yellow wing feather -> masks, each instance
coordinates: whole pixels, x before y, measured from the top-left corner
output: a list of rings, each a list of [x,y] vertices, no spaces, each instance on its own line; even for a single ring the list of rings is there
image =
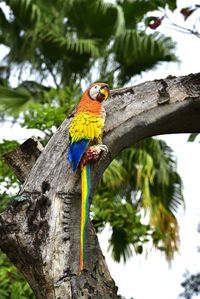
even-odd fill
[[[104,124],[104,118],[98,116],[90,113],[82,112],[84,113],[77,114],[72,121],[69,128],[69,132],[71,136],[72,140],[72,143],[76,141],[84,138],[92,140],[95,138],[97,138],[101,135]]]

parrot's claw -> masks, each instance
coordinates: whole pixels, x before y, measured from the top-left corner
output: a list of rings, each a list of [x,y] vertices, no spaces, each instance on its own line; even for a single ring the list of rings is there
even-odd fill
[[[105,158],[106,154],[107,156],[108,150],[107,146],[102,144],[97,144],[99,145],[94,145],[89,147],[88,151],[84,154],[84,162],[85,160],[84,164],[87,160],[87,162],[97,161],[97,160]]]
[[[98,145],[97,145],[100,150],[100,159],[101,159],[105,158],[108,152],[108,149],[106,145],[100,144]]]

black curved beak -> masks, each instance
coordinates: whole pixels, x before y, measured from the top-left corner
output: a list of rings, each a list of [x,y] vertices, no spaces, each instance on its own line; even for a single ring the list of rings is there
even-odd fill
[[[110,91],[109,90],[108,85],[104,85],[106,86],[101,87],[99,94],[102,99],[101,98],[101,102],[103,100],[107,100],[108,99],[110,95]]]

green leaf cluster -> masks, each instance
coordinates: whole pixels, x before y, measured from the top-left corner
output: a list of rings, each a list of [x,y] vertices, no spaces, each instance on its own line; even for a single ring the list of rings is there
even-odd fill
[[[121,34],[121,35],[117,37],[114,44],[115,52],[115,58],[117,62],[121,65],[120,72],[118,76],[118,79],[120,83],[124,84],[128,81],[136,74],[140,74],[144,70],[143,67],[145,63],[145,70],[151,69],[155,66],[158,61],[178,61],[172,50],[174,46],[171,42],[171,38],[158,34],[147,35],[143,32],[140,32],[134,29],[128,29]]]
[[[15,88],[12,88],[9,83],[8,80],[2,79],[0,81],[0,111],[2,111],[7,115],[11,115],[15,117],[17,117],[21,111],[26,111],[24,110],[30,109],[30,104],[32,103],[45,102],[44,100],[45,96],[45,92],[49,91],[51,89],[34,81],[24,81]],[[3,118],[3,115],[0,116]]]
[[[166,5],[172,11],[176,9],[176,0],[167,0],[169,1],[163,0],[136,0],[132,1],[128,0],[117,0],[118,5],[120,5],[123,9],[125,18],[126,28],[136,28],[139,22],[143,21],[146,14],[153,11],[161,9],[165,9]]]
[[[39,138],[44,145],[46,144],[49,139],[55,131],[61,124],[68,114],[69,114],[73,111],[77,104],[80,99],[80,88],[74,87],[75,88],[66,87],[65,89],[61,89],[57,90],[52,88],[47,92],[44,93],[43,103],[31,103],[28,110],[23,113],[23,121],[21,122],[21,126],[28,129],[38,129],[42,134],[44,138]]]
[[[2,185],[2,188],[7,189],[8,189],[11,187],[15,187],[18,185],[18,181],[16,177],[5,162],[4,162],[3,158],[3,154],[4,154],[12,150],[18,146],[20,144],[16,141],[3,140],[2,144],[1,142],[0,145],[0,170],[1,168],[0,175],[0,188]]]
[[[1,73],[9,78],[16,66],[20,69],[19,74],[19,80],[25,72],[30,71],[38,74],[38,84],[51,76],[56,86],[62,87],[76,83],[80,83],[82,78],[87,78],[91,83],[95,66],[96,69],[96,79],[103,79],[116,85],[127,83],[131,77],[157,65],[160,61],[177,61],[174,52],[175,45],[171,39],[161,35],[147,34],[145,30],[145,16],[148,12],[163,9],[167,6],[173,11],[176,6],[176,0],[154,0],[117,1],[113,4],[98,0],[71,0],[64,3],[59,0],[53,1],[27,0],[9,0],[5,2],[10,12],[9,18],[0,8],[2,20],[0,24],[0,42],[9,48],[9,52],[4,59],[5,65]],[[16,96],[21,93],[24,99],[28,96],[23,89],[16,90]]]
[[[25,280],[23,276],[16,270],[15,266],[11,265],[10,261],[8,260],[7,256],[0,251],[0,299],[9,299],[7,298],[14,299],[25,299],[29,298],[30,299],[34,299],[35,297],[27,282]]]
[[[4,163],[3,154],[4,154],[12,150],[18,146],[20,144],[16,141],[3,140],[3,141],[0,145],[0,212],[3,212],[7,207],[9,203],[13,198],[14,194],[19,190],[19,182],[14,174],[5,162]]]
[[[98,232],[101,231],[108,222],[112,230],[110,242],[110,247],[115,260],[119,261],[122,256],[125,260],[130,256],[131,252],[130,244],[132,245],[137,253],[142,253],[143,249],[143,244],[151,240],[156,247],[164,252],[169,261],[173,258],[173,254],[178,248],[179,237],[178,232],[178,226],[175,214],[179,206],[183,204],[182,186],[182,182],[180,177],[176,171],[176,161],[172,151],[164,141],[154,138],[150,138],[139,142],[135,145],[121,152],[117,158],[113,160],[103,175],[94,197],[92,211],[94,212],[93,221]],[[145,218],[148,224],[145,224]]]

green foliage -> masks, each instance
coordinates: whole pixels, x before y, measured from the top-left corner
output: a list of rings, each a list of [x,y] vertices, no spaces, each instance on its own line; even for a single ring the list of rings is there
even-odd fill
[[[12,150],[18,146],[20,144],[16,141],[12,141],[4,140],[3,141],[0,145],[0,212],[4,211],[7,207],[9,203],[13,198],[13,190],[14,190],[15,194],[18,190],[19,188],[19,183],[15,175],[4,161],[3,158],[3,154],[4,154]]]
[[[123,30],[124,20],[122,13],[117,6],[110,3],[106,3],[101,0],[91,1],[84,1],[77,0],[73,1],[69,10],[70,17],[69,22],[72,27],[76,30],[79,37],[93,38],[99,41],[99,47],[105,46],[112,36],[117,32]]]
[[[8,189],[11,187],[16,187],[18,184],[17,178],[16,177],[4,161],[3,158],[3,154],[12,150],[18,146],[20,144],[16,141],[12,141],[4,140],[2,141],[4,142],[0,143],[0,184],[3,184],[3,187],[7,189]]]
[[[155,66],[157,61],[178,61],[172,51],[174,46],[171,38],[166,37],[160,34],[156,34],[148,35],[143,32],[139,32],[135,30],[128,29],[116,38],[114,46],[115,55],[116,61],[120,62],[121,68],[118,77],[119,83],[123,84],[130,80],[132,76],[136,74],[140,74],[143,70],[144,64],[146,70],[151,69]]]
[[[30,299],[34,299],[35,297],[27,282],[25,280],[23,276],[16,270],[15,266],[12,265],[5,254],[3,254],[0,250],[0,299],[9,299],[7,298],[14,299],[25,299],[29,298]]]
[[[196,137],[200,134],[198,133],[194,133],[190,134],[190,135],[188,139],[188,142],[192,142],[195,141]]]
[[[2,190],[0,194],[0,213],[4,211],[8,206],[8,205],[13,198],[7,193],[8,191],[7,192]],[[1,189],[3,189],[2,186]]]
[[[4,113],[9,114],[16,116],[19,115],[20,112],[25,110],[30,109],[30,104],[36,102],[42,102],[45,97],[45,92],[49,90],[50,89],[38,83],[31,81],[24,81],[16,88],[11,88],[6,80],[2,80],[3,85],[0,85],[0,111],[4,111]]]
[[[122,256],[126,260],[131,254],[131,246],[132,244],[137,254],[143,252],[143,244],[151,240],[156,247],[165,252],[167,259],[171,260],[175,251],[178,249],[178,227],[176,219],[174,215],[179,206],[183,203],[182,186],[182,182],[180,177],[176,171],[176,162],[172,150],[168,147],[164,141],[152,138],[149,138],[138,143],[132,147],[125,150],[113,161],[105,172],[95,194],[92,210],[94,212],[93,221],[97,231],[101,231],[108,222],[112,230],[110,245],[114,259],[119,261]],[[145,226],[141,211],[149,218],[149,224]]]
[[[25,280],[23,276],[19,273],[6,256],[0,250],[0,299],[5,299],[9,298],[16,299],[25,299],[30,298],[28,299],[35,298],[28,284]],[[20,144],[16,141],[3,140],[0,144],[0,213],[4,211],[7,207],[10,201],[14,199],[15,195],[19,189],[19,183],[16,177],[10,169],[3,159],[3,154],[7,153],[17,147]]]
[[[0,39],[10,50],[7,56],[4,60],[7,64],[5,71],[8,77],[12,74],[12,70],[17,65],[20,69],[19,78],[21,78],[25,70],[30,69],[38,72],[38,82],[51,76],[56,86],[62,87],[80,82],[83,77],[90,81],[93,75],[93,71],[92,67],[98,67],[97,73],[97,77],[119,84],[127,83],[131,77],[156,65],[160,61],[174,61],[175,59],[173,52],[175,45],[171,39],[161,36],[147,35],[137,27],[139,22],[143,23],[145,16],[149,11],[153,11],[165,8],[167,4],[173,10],[176,5],[176,1],[153,0],[151,1],[140,0],[132,1],[117,1],[115,4],[107,3],[102,0],[95,1],[89,0],[84,1],[76,0],[71,0],[64,3],[60,1],[10,0],[6,2],[10,10],[10,18],[5,16],[4,12],[1,9],[2,19],[0,30]],[[114,70],[118,70],[119,76],[116,78]],[[23,90],[23,95],[28,97]]]
[[[108,247],[112,249],[112,255],[115,260],[119,262],[122,256],[124,261],[132,255],[132,251],[130,245],[135,245],[135,250],[139,253],[138,248],[141,248],[143,243],[148,241],[147,237],[151,235],[151,229],[149,225],[145,225],[141,223],[141,216],[139,212],[129,203],[123,203],[121,197],[114,197],[113,193],[108,191],[108,188],[102,188],[102,185],[100,185],[94,197],[92,210],[94,214],[93,219],[93,223],[97,230],[99,231],[104,227],[106,223],[110,223],[112,230],[112,235],[110,241],[110,247]]]
[[[69,88],[71,87],[66,87],[65,90],[61,89],[57,90],[53,88],[49,91],[44,93],[44,104],[36,103],[30,104],[30,109],[24,113],[24,117],[21,126],[30,129],[38,129],[41,133],[45,134],[45,138],[44,136],[41,140],[44,146],[55,131],[55,129],[59,127],[67,115],[71,113],[77,104],[78,101],[80,100],[79,87]]]
[[[20,110],[24,108],[23,106],[27,107],[27,104],[31,96],[28,92],[27,89],[18,87],[19,88],[13,89],[7,87],[1,86],[0,87],[0,106],[1,110],[7,109],[5,110],[10,111],[11,108],[13,112],[16,108],[18,111],[18,107],[20,107]]]
[[[176,7],[176,0],[167,0],[169,1],[161,0],[152,0],[148,1],[144,0],[137,0],[133,1],[127,0],[117,0],[118,5],[119,5],[123,8],[126,27],[127,29],[131,29],[132,28],[136,29],[139,22],[143,21],[144,16],[149,12],[165,8],[167,4],[169,8],[169,9],[174,10]]]

